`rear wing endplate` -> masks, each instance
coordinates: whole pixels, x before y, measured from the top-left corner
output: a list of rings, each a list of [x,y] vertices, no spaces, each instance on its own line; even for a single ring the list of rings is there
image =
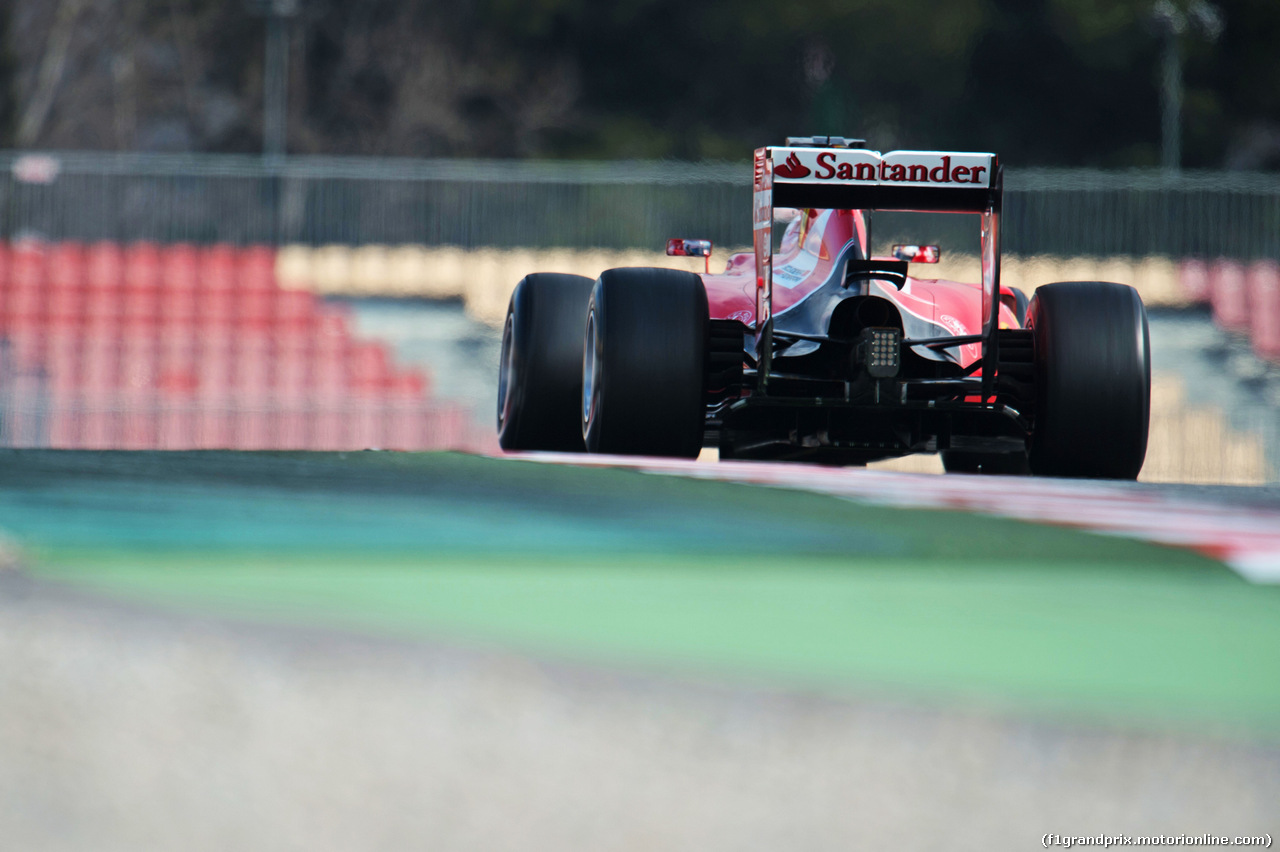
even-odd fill
[[[753,239],[757,280],[756,319],[756,352],[762,391],[766,388],[772,348],[772,232],[774,207],[962,213],[981,214],[983,389],[984,401],[991,396],[996,360],[995,330],[998,326],[1000,262],[999,224],[1002,202],[1002,168],[996,154],[968,152],[899,151],[884,153],[858,148],[788,146],[759,148],[755,151],[753,174]]]

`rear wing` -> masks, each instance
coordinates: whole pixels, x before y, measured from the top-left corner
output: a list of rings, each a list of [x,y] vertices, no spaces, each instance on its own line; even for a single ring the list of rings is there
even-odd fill
[[[998,326],[1000,261],[999,222],[1002,204],[1002,167],[996,154],[968,152],[898,151],[883,154],[873,150],[822,145],[792,145],[755,150],[753,180],[753,239],[757,273],[756,332],[757,361],[762,387],[766,387],[772,347],[772,232],[774,207],[962,213],[981,214],[981,245],[984,325],[982,330],[984,398],[988,397],[996,359],[995,330]],[[932,346],[978,342],[971,337],[927,341]]]
[[[994,153],[898,151],[885,154],[865,149],[781,147],[764,149],[773,174],[774,204],[779,207],[983,213],[998,195],[999,163]]]

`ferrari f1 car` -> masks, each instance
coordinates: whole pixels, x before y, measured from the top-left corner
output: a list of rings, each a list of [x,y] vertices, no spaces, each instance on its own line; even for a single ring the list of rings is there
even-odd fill
[[[1001,163],[990,153],[899,151],[882,154],[857,141],[815,136],[759,149],[754,156],[753,253],[732,255],[722,275],[656,268],[608,269],[596,279],[560,274],[529,274],[513,292],[503,334],[498,405],[499,444],[506,450],[548,450],[693,457],[705,446],[718,447],[721,459],[771,459],[854,465],[914,453],[939,452],[948,471],[1135,479],[1145,459],[1149,419],[1150,359],[1145,307],[1132,287],[1106,282],[1060,282],[1039,287],[1032,298],[1000,284]],[[911,267],[937,258],[934,247],[896,246],[893,258],[871,256],[871,214],[877,210],[968,213],[980,222],[981,281],[967,283],[923,277]],[[709,242],[673,239],[668,253],[709,255]],[[775,252],[775,211],[793,215]]]

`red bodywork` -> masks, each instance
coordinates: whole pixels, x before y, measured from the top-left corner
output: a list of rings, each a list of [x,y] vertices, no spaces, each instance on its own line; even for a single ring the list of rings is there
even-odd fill
[[[779,327],[785,327],[789,310],[805,300],[832,278],[842,257],[852,249],[867,257],[867,232],[861,210],[804,210],[787,228],[777,252],[773,257],[772,315]],[[888,281],[874,280],[870,282],[871,293],[889,300],[898,308],[910,337],[957,336],[981,334],[983,323],[982,284],[910,276],[901,291]],[[757,282],[753,253],[731,254],[723,274],[703,274],[712,319],[736,320],[752,328],[756,312]],[[966,367],[982,357],[981,343],[970,343],[947,350],[937,356]],[[1001,287],[1000,328],[1021,327],[1011,307],[1014,297],[1012,289]]]

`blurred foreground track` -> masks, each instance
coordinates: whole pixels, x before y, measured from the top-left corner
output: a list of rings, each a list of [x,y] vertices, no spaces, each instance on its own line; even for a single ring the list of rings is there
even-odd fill
[[[0,454],[0,529],[14,537],[35,575],[134,599],[164,602],[235,616],[499,645],[587,660],[636,664],[668,671],[757,679],[839,691],[870,689],[948,703],[958,700],[1115,720],[1242,726],[1280,733],[1280,588],[1246,585],[1219,563],[1187,551],[965,512],[888,508],[792,490],[453,454],[8,451]],[[825,471],[791,466],[791,476],[907,484],[901,474]],[[921,478],[920,490],[958,483],[954,479]],[[694,465],[712,475],[742,465]]]
[[[0,568],[0,837],[28,849],[731,848],[1027,848],[1045,831],[1274,830],[1280,766],[1280,588],[1246,583],[1221,564],[1187,551],[961,512],[883,508],[792,490],[448,454],[0,452],[0,521],[23,568]]]
[[[366,638],[330,630],[272,627],[118,604],[13,577],[0,583],[0,816],[5,848],[50,852],[281,850],[655,850],[978,850],[1034,848],[1044,830],[1178,832],[1222,825],[1221,831],[1273,832],[1280,791],[1280,747],[1230,738],[1030,720],[964,706],[944,709],[913,701],[681,679],[432,643]]]

